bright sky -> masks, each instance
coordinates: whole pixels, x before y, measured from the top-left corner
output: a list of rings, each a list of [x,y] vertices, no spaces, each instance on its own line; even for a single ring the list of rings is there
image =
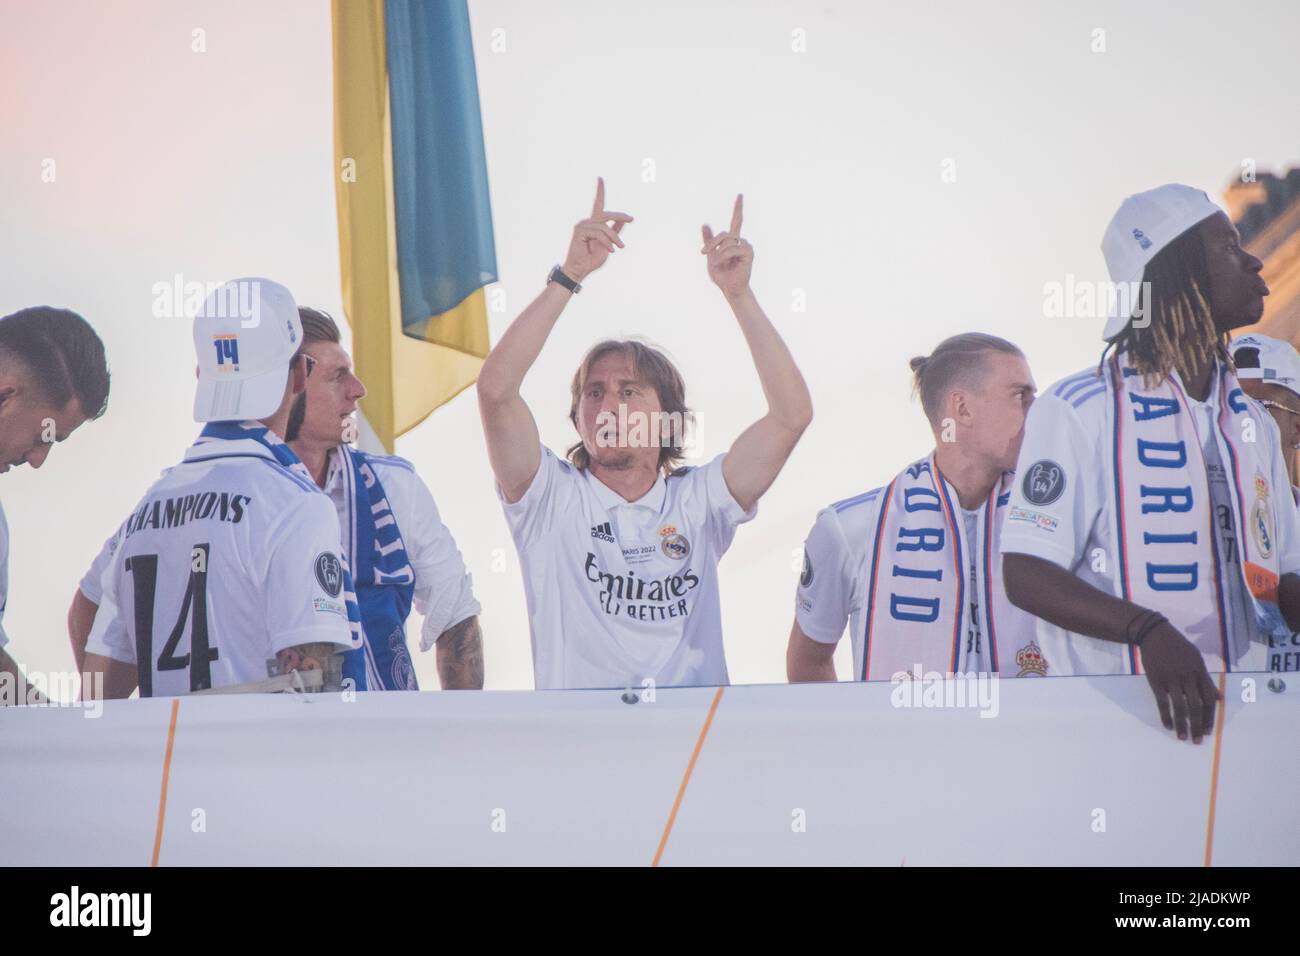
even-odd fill
[[[545,441],[558,452],[570,442],[567,383],[584,349],[606,334],[639,333],[664,346],[682,367],[709,459],[762,412],[761,392],[737,326],[698,255],[700,223],[724,228],[735,192],[746,193],[746,233],[757,249],[753,287],[810,381],[817,417],[752,523],[741,528],[720,569],[725,640],[733,682],[782,682],[800,545],[819,507],[879,485],[930,447],[929,431],[909,391],[907,360],[953,333],[980,329],[1012,339],[1026,351],[1040,388],[1098,358],[1101,321],[1044,317],[1044,283],[1106,277],[1098,245],[1104,225],[1124,195],[1177,180],[1218,195],[1248,159],[1262,172],[1297,164],[1293,63],[1300,9],[1290,0],[1231,7],[1212,2],[876,4],[673,0],[644,4],[567,0],[562,4],[470,2],[504,310],[492,317],[493,340],[538,290],[589,206],[596,174],[606,176],[609,205],[638,217],[623,233],[628,246],[592,277],[561,321],[524,387]],[[266,275],[286,283],[300,302],[341,314],[333,174],[330,15],[326,0],[257,3],[54,0],[0,5],[0,259],[5,263],[0,314],[40,302],[78,309],[102,334],[114,374],[108,413],[58,448],[39,472],[19,468],[0,479],[11,535],[10,596],[4,622],[13,655],[31,670],[71,669],[64,614],[82,572],[146,487],[192,440],[193,348],[186,320],[153,318],[154,283]],[[533,682],[523,589],[514,548],[494,493],[472,390],[398,442],[429,484],[463,552],[482,603],[488,688],[530,688]],[[432,653],[415,657],[422,686],[438,686]],[[836,657],[841,678],[850,676],[847,640]],[[193,52],[194,30],[205,30],[206,52]]]

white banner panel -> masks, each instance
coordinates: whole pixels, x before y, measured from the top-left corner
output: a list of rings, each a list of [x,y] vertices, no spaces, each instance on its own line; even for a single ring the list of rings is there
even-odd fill
[[[983,707],[896,706],[901,692],[887,683],[666,689],[630,704],[616,691],[394,693],[200,697],[109,702],[97,718],[77,708],[0,708],[0,864],[13,865],[286,864],[867,864],[884,865],[987,864],[1154,865],[1300,864],[1300,777],[1294,731],[1300,721],[1300,684],[1271,691],[1268,675],[1230,675],[1225,682],[1226,706],[1219,730],[1196,747],[1162,730],[1144,677],[1003,680]]]

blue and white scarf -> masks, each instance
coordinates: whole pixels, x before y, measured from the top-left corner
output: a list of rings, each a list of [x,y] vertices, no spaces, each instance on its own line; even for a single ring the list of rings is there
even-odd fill
[[[1224,573],[1214,541],[1216,530],[1204,458],[1186,393],[1173,377],[1149,389],[1125,356],[1112,356],[1105,379],[1112,407],[1111,447],[1106,459],[1114,492],[1118,562],[1117,573],[1122,598],[1163,613],[1217,667],[1230,670],[1236,658],[1224,608]],[[1279,553],[1275,508],[1291,506],[1288,488],[1272,488],[1268,444],[1253,439],[1272,425],[1261,408],[1247,400],[1230,368],[1219,362],[1213,372],[1218,379],[1218,406],[1213,417],[1214,437],[1227,473],[1239,561],[1258,628],[1265,633],[1285,626],[1278,607]],[[1141,672],[1140,653],[1129,647],[1125,662],[1128,673]]]
[[[962,653],[964,635],[977,627],[988,646],[987,671],[1005,676],[1046,676],[1049,667],[1036,640],[1036,619],[1008,602],[1000,573],[1000,535],[1013,475],[1007,472],[980,506],[974,541],[970,539],[932,452],[927,458],[912,464],[892,480],[883,493],[867,570],[864,645],[859,680],[883,680],[919,668],[942,673],[967,673],[974,670]],[[977,575],[971,579],[969,555],[976,555]],[[972,602],[978,606],[978,621],[971,621]],[[971,588],[978,588],[978,601],[970,601]]]
[[[419,690],[406,640],[405,623],[413,602],[415,577],[400,530],[384,489],[369,457],[364,453],[346,446],[339,446],[346,500],[350,503],[343,531],[345,545],[355,571],[356,588],[365,638],[364,661],[345,661],[345,674],[349,673],[349,664],[365,666],[368,688],[391,690]]]
[[[214,442],[252,440],[270,452],[280,465],[313,487],[319,489],[309,471],[289,446],[265,426],[255,421],[239,422],[214,422],[206,424],[196,442],[196,446]],[[343,592],[352,638],[353,650],[344,653],[344,679],[351,677],[357,690],[363,690],[367,688],[365,668],[357,665],[365,647],[361,613],[347,554],[341,556],[344,577]]]

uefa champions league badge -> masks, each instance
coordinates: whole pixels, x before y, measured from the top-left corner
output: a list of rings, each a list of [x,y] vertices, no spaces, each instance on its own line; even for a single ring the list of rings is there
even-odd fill
[[[322,552],[315,558],[314,567],[316,579],[323,591],[331,597],[337,597],[341,592],[344,580],[342,566],[339,558],[330,552]]]
[[[1022,491],[1027,501],[1040,507],[1052,504],[1062,496],[1066,482],[1064,469],[1052,460],[1044,459],[1034,463],[1026,472],[1022,484]]]

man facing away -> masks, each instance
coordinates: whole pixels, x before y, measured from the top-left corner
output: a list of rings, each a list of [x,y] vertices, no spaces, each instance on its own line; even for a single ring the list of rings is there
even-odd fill
[[[199,364],[193,416],[207,425],[179,464],[167,470],[148,490],[115,535],[100,581],[102,596],[86,646],[86,670],[103,675],[103,696],[172,696],[264,680],[270,671],[327,670],[330,657],[360,646],[356,608],[340,550],[339,524],[333,508],[281,437],[290,427],[294,398],[305,390],[309,361],[301,350],[302,334],[296,305],[287,289],[267,279],[235,279],[211,293],[194,320],[194,342]],[[256,302],[251,321],[229,304],[241,301]]]

